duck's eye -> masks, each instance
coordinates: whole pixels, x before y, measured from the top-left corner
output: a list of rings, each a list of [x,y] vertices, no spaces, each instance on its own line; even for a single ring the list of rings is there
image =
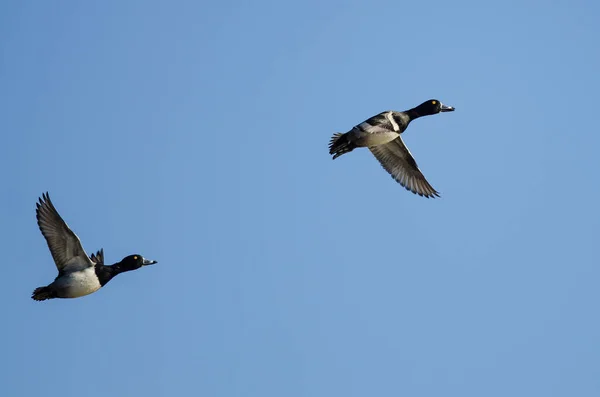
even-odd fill
[[[137,260],[138,258],[138,256],[134,256],[134,258],[132,259]]]
[[[434,100],[430,102],[433,104],[431,105],[436,105],[437,103],[438,102]]]

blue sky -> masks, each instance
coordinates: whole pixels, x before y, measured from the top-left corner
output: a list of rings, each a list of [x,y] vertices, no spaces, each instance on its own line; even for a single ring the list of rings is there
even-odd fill
[[[517,1],[337,2],[306,1],[140,2],[5,1],[0,4],[0,170],[4,186],[1,235],[4,266],[0,305],[3,315],[0,383],[6,395],[115,396],[426,396],[600,396],[600,321],[598,315],[600,265],[596,254],[600,200],[597,121],[600,57],[598,47],[600,6],[594,1]],[[99,292],[80,299],[33,302],[30,291],[53,280],[57,271],[35,221],[35,201],[46,190],[89,254],[104,247],[107,263],[138,252],[160,264],[117,277]],[[434,97],[458,110],[415,121],[403,137],[430,183],[443,195],[428,201],[399,187],[364,148],[332,162],[326,148],[330,137],[385,109],[404,110]]]

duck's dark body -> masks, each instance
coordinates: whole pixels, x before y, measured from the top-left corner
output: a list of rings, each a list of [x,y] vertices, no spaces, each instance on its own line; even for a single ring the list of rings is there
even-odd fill
[[[340,133],[334,134],[330,142],[330,154],[333,154],[334,159],[359,147],[371,147],[385,144],[397,138],[401,133],[405,131],[411,120],[407,115],[401,112],[386,111],[372,117],[354,127],[345,134]]]

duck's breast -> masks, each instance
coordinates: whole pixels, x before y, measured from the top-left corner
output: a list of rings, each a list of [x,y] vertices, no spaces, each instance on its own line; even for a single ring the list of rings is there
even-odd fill
[[[55,280],[52,285],[56,292],[58,297],[65,298],[76,298],[90,294],[101,288],[101,285],[96,275],[94,267],[90,267],[83,270],[70,273],[64,275]]]

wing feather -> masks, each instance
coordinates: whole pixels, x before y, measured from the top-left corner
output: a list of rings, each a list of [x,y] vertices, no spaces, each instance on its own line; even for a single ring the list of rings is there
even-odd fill
[[[74,271],[95,265],[85,252],[78,237],[68,226],[58,213],[51,201],[48,193],[44,193],[36,205],[36,216],[39,228],[46,240],[55,263],[59,272]]]
[[[369,149],[385,170],[399,183],[408,190],[414,193],[428,198],[439,197],[439,193],[430,185],[418,167],[416,162],[400,136],[389,143],[369,147]]]

